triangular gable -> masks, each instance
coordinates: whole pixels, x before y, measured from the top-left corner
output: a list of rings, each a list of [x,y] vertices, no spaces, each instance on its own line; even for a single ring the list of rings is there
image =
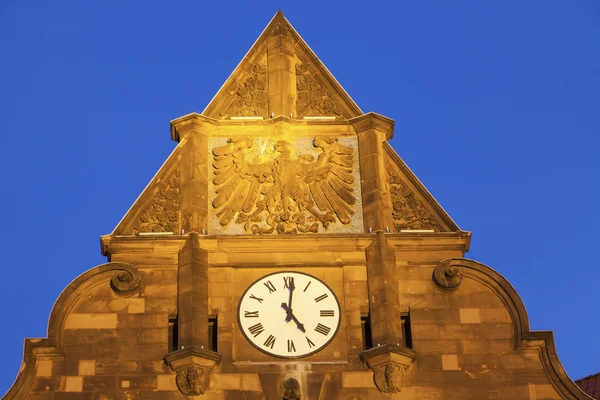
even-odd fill
[[[178,156],[179,145],[168,158],[116,227],[111,235],[134,235],[151,232],[172,232],[178,235],[180,224],[179,190],[180,182],[180,164]]]
[[[317,116],[326,116],[347,119],[364,114],[279,10],[272,19],[248,52],[205,109],[202,114],[215,119],[228,119],[232,117],[252,117],[257,116],[265,118],[280,115],[291,116],[298,118]],[[284,106],[278,107],[281,102]]]
[[[383,145],[386,151],[385,164],[388,175],[393,210],[394,232],[421,230],[432,230],[438,232],[455,232],[461,230],[447,213],[439,204],[404,162],[387,142]]]

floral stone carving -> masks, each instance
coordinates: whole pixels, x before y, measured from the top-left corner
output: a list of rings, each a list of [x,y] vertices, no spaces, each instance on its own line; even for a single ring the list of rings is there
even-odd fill
[[[297,92],[296,107],[296,112],[298,117],[311,116],[328,116],[343,117],[343,111],[330,94],[322,85],[314,74],[310,69],[308,63],[301,63],[296,65],[296,88]]]
[[[212,201],[219,222],[223,227],[233,221],[244,226],[245,231],[257,234],[311,232],[317,233],[321,227],[326,228],[332,223],[350,224],[354,212],[350,206],[355,205],[353,167],[354,149],[339,142],[337,138],[321,136],[315,137],[312,143],[315,149],[321,150],[317,158],[310,154],[298,154],[289,142],[281,139],[267,148],[267,143],[254,147],[254,140],[246,136],[229,139],[226,145],[213,148],[213,156],[215,195]]]
[[[234,98],[225,111],[226,112],[220,114],[221,120],[233,116],[267,116],[267,101],[268,97],[267,90],[267,71],[266,64],[263,62],[253,65],[251,74],[242,85],[240,85],[234,95]]]
[[[281,397],[282,400],[298,400],[302,399],[301,388],[300,383],[294,378],[289,378],[284,382],[282,386]]]
[[[428,230],[441,231],[441,227],[432,214],[416,196],[412,190],[405,184],[390,162],[385,163],[390,185],[390,191],[393,209],[392,214],[394,222],[394,226],[396,233],[406,229],[415,230]]]
[[[134,225],[134,233],[137,234],[141,232],[179,232],[179,190],[180,174],[176,169],[164,183],[158,183],[159,189],[153,196],[152,202],[149,204]]]

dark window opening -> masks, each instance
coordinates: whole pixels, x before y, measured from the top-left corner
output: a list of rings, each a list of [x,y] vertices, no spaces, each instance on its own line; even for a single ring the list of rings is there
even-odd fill
[[[408,348],[412,349],[413,348],[412,339],[412,335],[410,321],[410,312],[406,313],[402,313],[400,319],[401,319],[401,323],[402,335],[404,341],[403,345]]]
[[[174,317],[173,318],[169,318],[168,333],[168,344],[170,351],[174,351],[178,350],[178,330],[177,319],[178,318]]]
[[[371,324],[370,316],[368,315],[361,318],[362,339],[363,345],[363,349],[365,350],[369,349],[373,347],[372,341]]]
[[[208,345],[211,350],[215,352],[219,351],[218,350],[218,326],[217,317],[213,317],[215,318],[209,318],[208,323]]]

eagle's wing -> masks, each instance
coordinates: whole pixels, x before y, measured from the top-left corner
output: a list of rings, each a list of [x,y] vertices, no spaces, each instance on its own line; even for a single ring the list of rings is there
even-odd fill
[[[226,145],[215,147],[212,152],[213,156],[214,175],[213,180],[215,187],[216,196],[212,202],[213,206],[218,210],[217,215],[221,225],[227,225],[240,210],[247,213],[251,211],[255,205],[259,196],[261,185],[267,183],[271,174],[271,163],[256,163],[246,159],[246,150],[252,148],[252,140],[247,137],[231,138]]]
[[[350,216],[354,214],[350,206],[354,204],[356,200],[353,187],[354,178],[352,174],[354,151],[351,147],[339,143],[337,138],[318,136],[313,140],[314,146],[323,150],[316,162],[306,164],[304,181],[308,186],[315,203],[321,211],[331,211],[335,213],[343,224],[348,224],[351,220]]]

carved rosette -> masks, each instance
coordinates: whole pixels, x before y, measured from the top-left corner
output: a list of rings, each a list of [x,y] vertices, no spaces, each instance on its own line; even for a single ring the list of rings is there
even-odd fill
[[[301,400],[302,396],[300,383],[294,378],[289,378],[283,383],[281,391],[281,400]]]
[[[131,267],[123,268],[115,271],[112,278],[110,283],[111,287],[116,294],[124,297],[128,297],[133,295],[137,293],[141,286],[141,276],[137,268]]]
[[[209,382],[208,380],[210,371],[205,368],[194,366],[190,366],[177,372],[176,379],[177,385],[181,393],[187,396],[195,396],[203,394],[206,390]]]
[[[413,191],[406,185],[391,163],[387,160],[385,164],[388,175],[390,186],[390,191],[393,209],[392,214],[394,222],[394,227],[396,232],[403,230],[429,230],[440,231],[442,230],[439,224],[435,219],[433,215],[415,195]]]
[[[435,269],[433,273],[433,280],[437,287],[441,290],[450,292],[456,290],[462,281],[463,275],[457,268],[453,266],[449,266],[442,262]]]
[[[234,116],[267,116],[267,101],[268,97],[267,88],[267,68],[264,59],[261,62],[253,65],[251,74],[244,83],[239,86],[234,95],[232,101],[224,112],[220,114],[220,119],[225,119]]]
[[[296,113],[299,118],[306,116],[328,116],[343,117],[343,111],[330,94],[323,86],[315,75],[310,69],[308,63],[301,63],[296,65],[296,88],[297,92],[296,107]]]
[[[153,196],[152,202],[146,208],[134,225],[134,234],[138,234],[141,232],[179,232],[179,193],[180,177],[179,170],[175,170],[165,182],[160,182],[158,191]]]
[[[416,353],[411,349],[401,346],[389,344],[363,351],[360,356],[361,358],[373,372],[373,380],[378,389],[383,393],[395,393],[400,392],[405,385],[406,381],[406,372],[416,358]]]

